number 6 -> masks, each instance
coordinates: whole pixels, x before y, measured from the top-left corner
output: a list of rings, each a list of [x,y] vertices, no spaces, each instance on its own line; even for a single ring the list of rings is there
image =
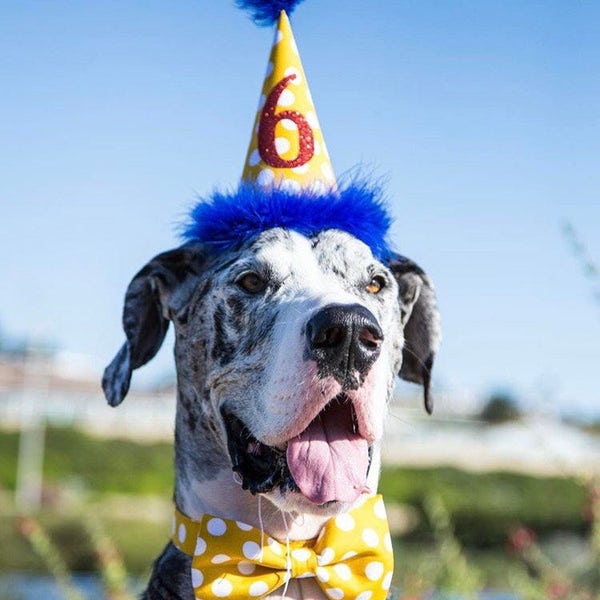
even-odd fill
[[[296,78],[296,74],[291,74],[277,83],[272,90],[267,98],[261,114],[258,132],[258,150],[263,161],[271,167],[280,168],[292,168],[301,166],[310,161],[314,154],[314,137],[313,132],[306,119],[300,112],[293,110],[284,111],[276,114],[275,110],[280,97],[289,82]],[[284,119],[288,119],[297,125],[299,140],[299,148],[298,155],[290,160],[283,159],[278,153],[275,142],[276,124]]]

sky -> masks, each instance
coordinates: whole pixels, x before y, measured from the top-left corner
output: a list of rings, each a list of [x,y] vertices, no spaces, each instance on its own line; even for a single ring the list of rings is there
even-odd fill
[[[305,0],[293,15],[292,24],[333,164],[338,175],[359,167],[384,179],[395,223],[391,234],[396,248],[426,269],[436,285],[445,335],[434,372],[434,391],[483,397],[497,390],[508,390],[526,406],[600,418],[600,302],[594,300],[594,283],[584,272],[561,230],[570,221],[591,259],[600,265],[600,7],[595,1],[381,0]],[[127,1],[3,0],[0,15],[0,332],[13,337],[52,341],[64,350],[87,356],[91,369],[99,374],[124,340],[120,322],[123,294],[132,276],[155,254],[179,244],[177,228],[199,195],[238,183],[272,40],[272,31],[256,27],[230,0]],[[172,371],[169,341],[153,363],[134,376],[140,386]]]

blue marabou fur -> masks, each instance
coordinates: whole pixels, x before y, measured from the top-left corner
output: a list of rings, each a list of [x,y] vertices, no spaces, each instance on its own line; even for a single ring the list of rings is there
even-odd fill
[[[231,193],[214,192],[210,197],[201,200],[191,211],[189,220],[184,226],[182,236],[185,241],[204,243],[218,251],[231,249],[269,229],[279,227],[296,231],[309,237],[328,229],[336,229],[344,231],[364,242],[378,259],[386,261],[393,253],[386,238],[392,221],[384,202],[381,188],[375,184],[355,181],[342,189],[323,193],[306,190],[295,192],[280,188],[264,189],[259,186],[243,183]]]
[[[236,5],[250,13],[254,22],[259,25],[264,26],[268,26],[274,24],[278,19],[281,11],[285,11],[289,16],[297,5],[304,0],[236,0]]]

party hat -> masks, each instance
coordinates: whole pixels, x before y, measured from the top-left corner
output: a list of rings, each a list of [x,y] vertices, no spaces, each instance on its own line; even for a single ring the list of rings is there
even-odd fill
[[[238,6],[248,11],[258,25],[276,25],[275,37],[241,180],[236,189],[226,191],[216,190],[201,199],[192,210],[188,222],[184,224],[183,237],[186,241],[202,243],[206,249],[216,252],[237,248],[271,228],[283,228],[310,237],[331,229],[347,232],[366,244],[377,258],[386,260],[393,255],[387,237],[391,221],[383,196],[383,191],[378,182],[356,176],[341,182],[336,181],[288,17],[301,0],[235,0]]]
[[[335,178],[295,40],[287,14],[283,9],[279,14],[273,47],[271,51],[264,83],[241,180],[267,187],[276,186],[293,190],[310,189],[325,190],[335,188]]]

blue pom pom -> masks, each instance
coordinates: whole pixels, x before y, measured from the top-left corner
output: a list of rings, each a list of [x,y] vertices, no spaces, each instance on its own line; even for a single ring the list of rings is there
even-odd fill
[[[264,26],[268,26],[277,22],[281,11],[285,11],[290,16],[295,7],[304,0],[236,0],[236,4],[239,8],[249,11],[253,20],[257,25]]]
[[[355,181],[343,189],[319,194],[309,190],[294,192],[278,188],[268,190],[242,182],[236,191],[230,194],[218,192],[199,202],[191,212],[189,221],[184,225],[182,236],[186,242],[203,242],[217,251],[233,249],[269,229],[279,227],[294,230],[308,237],[328,229],[338,229],[353,235],[370,247],[375,257],[383,261],[388,260],[393,253],[387,241],[387,234],[392,221],[382,197],[382,190],[378,185]]]

